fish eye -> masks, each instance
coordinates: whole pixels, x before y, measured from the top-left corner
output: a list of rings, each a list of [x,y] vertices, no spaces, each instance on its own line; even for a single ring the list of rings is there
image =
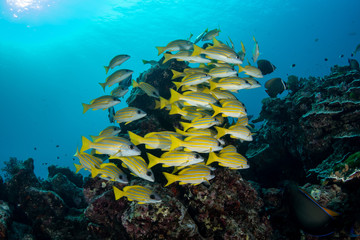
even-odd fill
[[[221,144],[218,140],[218,146],[221,146]]]
[[[155,92],[153,92],[153,95],[157,96],[159,95]]]
[[[148,171],[147,171],[146,175],[148,176],[152,176],[152,172]]]
[[[139,110],[138,109],[137,114],[141,114],[141,111]]]
[[[121,175],[119,175],[119,179],[123,179],[123,176]]]
[[[199,154],[195,154],[195,159],[199,159],[200,157],[200,155]]]
[[[150,199],[155,199],[155,195],[153,194],[151,194],[150,197]]]
[[[133,145],[129,145],[129,147],[132,151],[133,150],[135,146]]]

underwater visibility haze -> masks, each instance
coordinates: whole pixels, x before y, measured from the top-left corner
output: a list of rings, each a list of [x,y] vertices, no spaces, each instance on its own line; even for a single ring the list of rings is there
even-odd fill
[[[299,239],[304,236],[310,239],[335,234],[338,238],[357,237],[360,233],[360,221],[356,216],[359,212],[345,215],[358,207],[355,200],[359,195],[360,150],[359,113],[360,92],[359,51],[360,37],[359,0],[302,1],[237,1],[233,0],[221,1],[165,1],[24,0],[5,0],[0,3],[0,101],[1,105],[0,204],[7,202],[12,210],[4,210],[4,237],[14,237],[19,225],[11,224],[14,208],[24,212],[27,219],[20,223],[24,225],[22,235],[30,234],[39,238],[53,238],[52,231],[59,225],[74,224],[65,219],[68,213],[57,213],[57,220],[45,226],[30,220],[40,215],[53,216],[52,208],[44,208],[46,213],[31,211],[32,201],[43,203],[50,201],[36,192],[35,188],[58,193],[51,201],[58,207],[78,209],[81,220],[77,221],[79,231],[74,239],[85,239],[88,230],[90,239],[115,239],[121,233],[124,239],[204,239]],[[32,170],[25,178],[31,189],[23,187],[16,196],[7,193],[13,187],[22,186],[17,179],[22,169]],[[109,94],[118,84],[129,90],[118,102],[111,97],[100,97]],[[101,138],[96,136],[108,126],[120,127],[121,131]],[[58,239],[65,239],[73,230],[57,232]],[[110,220],[99,213],[105,201],[107,209]],[[165,221],[163,228],[150,224]],[[67,168],[84,176],[59,168]],[[172,226],[171,234],[164,230]]]

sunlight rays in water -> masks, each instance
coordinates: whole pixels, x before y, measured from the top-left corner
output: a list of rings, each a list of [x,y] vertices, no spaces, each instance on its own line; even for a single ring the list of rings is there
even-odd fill
[[[30,10],[40,10],[44,7],[49,7],[50,5],[47,0],[6,0],[6,3],[9,5],[10,9],[9,9],[12,13],[12,15],[14,18],[18,18],[21,13],[26,12]]]

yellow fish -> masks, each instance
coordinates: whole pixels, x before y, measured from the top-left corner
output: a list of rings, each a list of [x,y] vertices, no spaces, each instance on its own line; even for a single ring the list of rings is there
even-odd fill
[[[129,201],[137,201],[139,205],[140,204],[151,203],[157,203],[161,202],[161,198],[155,193],[148,189],[142,186],[136,185],[132,185],[134,186],[127,186],[123,188],[123,191],[119,189],[114,186],[113,187],[115,198],[115,200],[117,200],[125,196],[126,196]]]
[[[130,58],[130,56],[126,54],[116,55],[113,59],[112,58],[108,66],[104,66],[106,73],[107,74],[109,70],[109,69],[113,69],[114,67],[119,66],[124,62]]]
[[[83,113],[87,112],[90,109],[96,110],[101,109],[105,110],[116,105],[120,103],[120,100],[117,98],[113,96],[108,95],[104,95],[91,101],[90,104],[82,103],[83,107]]]
[[[131,122],[142,118],[146,116],[147,114],[143,111],[140,109],[133,107],[125,107],[125,108],[118,110],[115,114],[114,118],[118,123],[122,123],[125,122],[125,124],[129,124]]]

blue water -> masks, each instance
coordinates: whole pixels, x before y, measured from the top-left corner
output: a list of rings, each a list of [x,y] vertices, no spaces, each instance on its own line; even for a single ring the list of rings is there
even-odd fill
[[[0,127],[0,169],[10,156],[22,159],[35,158],[35,171],[38,176],[47,177],[47,165],[54,164],[73,167],[73,156],[77,146],[81,146],[81,136],[95,135],[109,125],[106,111],[92,111],[82,114],[82,102],[87,103],[104,93],[97,82],[104,82],[106,76],[103,66],[107,64],[112,57],[118,54],[128,54],[132,56],[122,67],[134,70],[134,79],[150,65],[143,65],[141,60],[159,60],[155,46],[164,46],[169,42],[176,39],[187,39],[191,31],[196,36],[206,28],[212,29],[220,26],[221,31],[219,39],[226,41],[229,35],[234,42],[236,50],[240,50],[240,41],[244,42],[250,61],[254,35],[260,46],[260,59],[268,59],[277,67],[276,71],[260,80],[261,84],[272,77],[281,77],[287,81],[287,74],[294,74],[302,77],[327,75],[334,64],[347,65],[347,59],[360,41],[360,20],[358,16],[360,1],[356,0],[339,1],[335,0],[322,1],[318,0],[294,1],[269,0],[265,1],[243,0],[171,1],[71,0],[53,1],[37,0],[4,0],[0,6],[0,76],[1,80],[0,97],[1,122]],[[249,114],[257,115],[261,108],[261,100],[267,96],[263,88],[240,92],[239,99],[245,103]],[[123,99],[117,110],[127,105]],[[342,53],[345,57],[339,58]]]

